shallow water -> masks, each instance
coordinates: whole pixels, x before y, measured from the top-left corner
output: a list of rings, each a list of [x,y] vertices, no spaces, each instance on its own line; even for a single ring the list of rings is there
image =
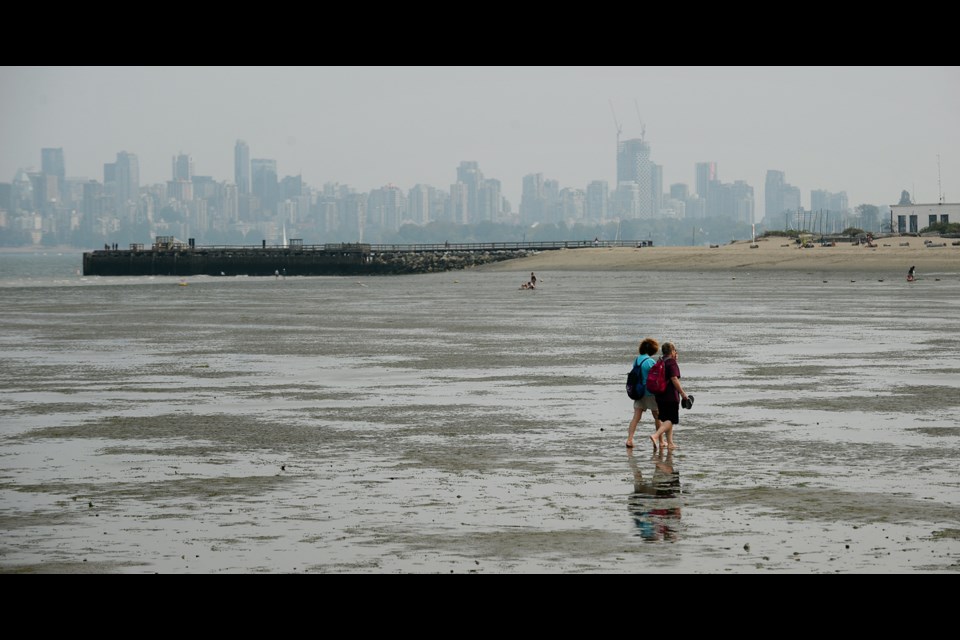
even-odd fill
[[[930,274],[918,283],[873,274],[743,273],[543,273],[537,291],[518,291],[524,273],[472,271],[393,277],[227,278],[102,278],[77,276],[78,256],[0,257],[0,572],[232,573],[369,572],[589,573],[654,572],[957,572],[960,557],[960,274]],[[645,335],[676,342],[685,388],[697,398],[676,429],[677,450],[668,456],[623,446],[632,406],[622,386],[638,343]],[[645,414],[636,441],[652,429]]]

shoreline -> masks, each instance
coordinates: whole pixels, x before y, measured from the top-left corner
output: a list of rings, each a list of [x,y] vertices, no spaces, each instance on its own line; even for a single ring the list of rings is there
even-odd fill
[[[904,276],[912,265],[921,273],[960,273],[960,245],[951,244],[957,240],[940,238],[932,240],[933,246],[925,245],[922,237],[880,239],[875,247],[848,244],[803,248],[787,239],[773,238],[758,239],[755,243],[740,241],[718,246],[620,247],[592,247],[543,251],[531,256],[484,265],[476,269],[487,271],[692,271],[715,270],[733,271],[768,270],[839,272],[873,272]]]

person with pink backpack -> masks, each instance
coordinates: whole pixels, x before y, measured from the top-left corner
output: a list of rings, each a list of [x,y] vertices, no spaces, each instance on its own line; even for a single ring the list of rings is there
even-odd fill
[[[654,451],[657,451],[662,436],[666,436],[668,451],[678,448],[673,439],[673,427],[680,423],[679,412],[682,397],[683,406],[688,409],[692,407],[693,397],[688,395],[680,383],[681,374],[677,360],[677,351],[675,345],[670,342],[664,342],[661,346],[661,359],[649,370],[647,378],[647,390],[655,394],[658,408],[659,424],[654,434],[650,436]]]

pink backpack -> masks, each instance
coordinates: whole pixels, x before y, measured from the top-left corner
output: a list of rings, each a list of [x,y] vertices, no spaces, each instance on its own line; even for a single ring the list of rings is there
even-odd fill
[[[665,375],[665,362],[661,357],[653,366],[648,373],[646,385],[647,391],[654,394],[660,394],[666,391],[667,387],[667,381]]]

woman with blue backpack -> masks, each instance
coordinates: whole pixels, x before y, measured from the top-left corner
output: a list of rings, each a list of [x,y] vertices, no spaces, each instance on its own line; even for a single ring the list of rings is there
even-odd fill
[[[638,354],[633,363],[633,367],[639,367],[640,373],[639,380],[636,386],[638,392],[642,391],[639,397],[634,399],[634,413],[628,429],[628,436],[625,447],[630,448],[634,446],[633,438],[640,420],[645,409],[649,409],[654,418],[656,431],[660,426],[658,407],[655,396],[646,391],[647,374],[656,362],[652,356],[657,353],[659,346],[658,341],[652,338],[646,338],[639,343]]]

